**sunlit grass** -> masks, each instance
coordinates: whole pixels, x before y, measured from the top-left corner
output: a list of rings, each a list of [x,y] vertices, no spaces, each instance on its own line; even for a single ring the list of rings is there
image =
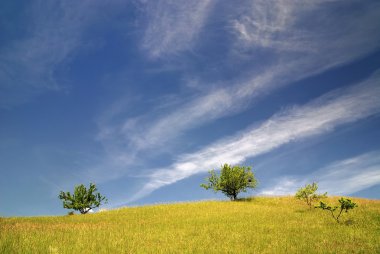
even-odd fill
[[[291,197],[268,198],[258,197],[250,200],[237,202],[223,201],[211,201],[125,208],[93,214],[55,217],[0,218],[0,253],[380,253],[380,201],[353,198],[359,207],[342,216],[342,224],[337,224],[328,212],[317,209],[310,209],[303,203]],[[337,198],[331,198],[328,202],[337,202]]]

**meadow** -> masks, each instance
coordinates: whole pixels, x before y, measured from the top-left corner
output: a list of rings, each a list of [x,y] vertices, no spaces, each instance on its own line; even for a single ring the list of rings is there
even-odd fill
[[[83,215],[39,217],[24,217],[0,218],[0,253],[380,253],[380,200],[352,198],[354,202],[358,203],[359,207],[342,216],[342,223],[338,224],[327,211],[316,209],[309,209],[304,203],[291,197],[255,197],[241,201],[209,201],[129,207]],[[325,199],[331,203],[337,203],[337,197]]]

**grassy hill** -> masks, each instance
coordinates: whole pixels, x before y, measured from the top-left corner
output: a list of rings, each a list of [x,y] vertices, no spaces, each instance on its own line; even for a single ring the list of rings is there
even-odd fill
[[[213,201],[147,206],[120,209],[93,214],[68,216],[17,218],[0,218],[0,253],[380,253],[380,200],[352,199],[359,204],[358,208],[343,215],[341,224],[337,224],[328,212],[317,209],[309,209],[305,204],[290,197],[258,197],[239,202],[221,201]],[[337,203],[336,198],[326,200]]]

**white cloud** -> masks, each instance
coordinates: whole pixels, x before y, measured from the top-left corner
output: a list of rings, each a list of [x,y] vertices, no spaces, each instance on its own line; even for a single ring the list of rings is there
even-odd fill
[[[297,141],[301,139],[331,131],[335,128],[343,124],[354,122],[380,112],[380,100],[378,100],[380,93],[380,72],[377,72],[369,79],[358,85],[345,89],[340,89],[329,93],[301,107],[295,107],[284,112],[275,115],[257,127],[253,127],[235,136],[221,140],[195,153],[182,156],[174,163],[170,167],[154,170],[149,181],[131,200],[135,200],[147,195],[157,189],[176,182],[192,175],[209,170],[216,167],[225,162],[233,164],[244,162],[247,158],[268,152],[290,142]]]
[[[276,47],[287,48],[294,45],[289,44],[289,41],[275,39],[276,35],[285,31],[295,22],[296,16],[294,12],[305,7],[305,3],[301,5],[299,1],[296,1],[256,0],[258,1],[251,1],[246,9],[246,13],[233,22],[233,26],[242,40],[247,42],[247,43],[259,45],[265,47]]]
[[[243,3],[240,9],[248,10],[240,19],[232,13],[225,15],[234,24],[240,23],[247,27],[251,23],[245,23],[246,18],[256,18],[261,30],[267,28],[268,39],[277,39],[301,50],[289,50],[283,47],[277,47],[269,56],[262,68],[249,70],[249,76],[245,73],[233,80],[209,85],[197,77],[197,85],[205,88],[193,94],[178,95],[175,103],[162,105],[162,100],[148,113],[127,118],[122,116],[134,105],[116,107],[111,109],[110,117],[100,122],[98,140],[102,142],[107,151],[107,162],[97,170],[104,179],[117,178],[130,172],[127,168],[135,168],[136,163],[143,165],[147,155],[154,157],[173,149],[173,141],[187,131],[227,116],[240,112],[249,107],[258,100],[262,100],[266,94],[284,86],[362,57],[378,48],[380,40],[380,31],[375,21],[380,13],[380,5],[375,3],[361,5],[362,11],[355,12],[354,18],[341,12],[330,15],[332,11],[326,10],[327,2],[336,2],[343,5],[353,1],[322,1],[304,2],[296,1],[259,1],[257,5],[247,6]],[[144,38],[157,38],[158,42],[152,44],[147,48],[151,54],[175,53],[190,47],[193,36],[204,25],[194,26],[200,28],[195,32],[190,32],[188,36],[184,24],[191,24],[193,18],[180,14],[190,8],[187,3],[180,7],[174,3],[165,5],[163,1],[155,3],[159,8],[152,10],[154,4],[147,3],[148,27]],[[248,47],[265,47],[270,46],[240,37],[230,45],[232,51],[242,50],[249,62],[256,61],[255,51],[243,51]],[[184,42],[180,43],[170,40],[158,40],[174,32],[170,29],[174,21],[176,25],[176,37],[184,37]],[[241,54],[226,57],[226,62],[240,61]],[[193,8],[197,9],[202,4],[192,1]],[[161,16],[157,13],[165,7],[169,8]],[[170,8],[175,8],[173,15],[165,14]],[[320,15],[319,19],[306,22],[309,17],[314,17]],[[206,16],[206,9],[200,13],[195,15]],[[247,28],[247,33],[254,33],[254,31]],[[210,8],[214,3],[206,2]],[[238,32],[236,26],[231,27]],[[276,6],[271,10],[271,4]],[[261,10],[261,14],[255,15]],[[156,26],[154,29],[148,26]]]
[[[82,35],[83,31],[93,19],[99,3],[95,1],[80,1],[73,5],[67,1],[63,2],[58,2],[35,1],[31,5],[29,16],[22,17],[29,20],[30,27],[25,38],[13,41],[5,46],[0,51],[0,107],[10,107],[28,101],[34,96],[39,94],[47,90],[57,90],[64,89],[63,85],[58,83],[55,74],[56,68],[70,58],[78,48],[83,46]]]
[[[207,19],[207,15],[210,11],[213,5],[214,0],[204,0],[188,1],[184,0],[168,1],[159,0],[147,2],[145,6],[148,20],[148,23],[143,40],[142,47],[147,50],[150,57],[157,58],[166,55],[174,54],[191,48],[194,44],[194,42]]]
[[[304,185],[303,181],[302,183],[301,183],[296,180],[292,178],[286,177],[284,177],[279,180],[275,186],[263,190],[258,194],[261,195],[269,196],[284,195],[289,195],[294,194],[299,187]]]
[[[335,0],[318,0],[310,1],[288,0],[258,0],[250,2],[244,12],[239,17],[231,22],[242,44],[248,47],[259,47],[275,49],[282,53],[288,51],[291,53],[296,51],[305,52],[319,52],[333,48],[337,48],[338,45],[348,46],[349,44],[353,45],[358,42],[368,41],[368,37],[363,37],[364,34],[370,35],[372,43],[376,44],[372,33],[379,34],[377,24],[373,22],[379,14],[379,3],[368,1],[361,1],[359,9],[351,10],[357,6],[357,1],[349,0],[345,1]],[[347,7],[351,7],[350,15],[346,15]],[[329,43],[320,44],[321,39]]]
[[[280,68],[276,67],[280,72],[274,72],[276,79],[272,84],[285,77],[285,82],[279,83],[287,83],[320,73],[331,68],[348,63],[378,49],[380,44],[380,32],[377,20],[380,14],[380,3],[372,1],[361,1],[359,6],[358,1],[320,0],[313,1],[283,0],[279,1],[273,0],[258,0],[252,2],[241,15],[232,21],[232,27],[238,37],[233,46],[233,50],[240,53],[236,55],[250,56],[250,60],[256,60],[256,53],[266,49],[268,57],[278,64],[273,66],[288,66]],[[289,72],[287,76],[283,73]],[[272,64],[269,69],[273,68]]]
[[[263,98],[267,93],[301,79],[315,75],[336,66],[347,63],[377,49],[380,44],[380,34],[377,23],[373,22],[380,13],[380,4],[367,4],[363,7],[365,11],[355,13],[354,18],[340,14],[332,15],[325,18],[323,12],[327,8],[323,4],[337,1],[316,1],[306,3],[284,0],[286,1],[257,1],[247,7],[246,18],[233,20],[235,24],[246,26],[245,19],[252,18],[257,20],[253,22],[272,37],[295,48],[289,52],[281,47],[275,53],[275,57],[261,70],[252,70],[250,77],[236,81],[222,82],[211,89],[189,99],[184,98],[183,103],[166,108],[166,112],[159,114],[155,111],[132,119],[126,119],[122,125],[110,127],[106,122],[102,124],[100,132],[108,134],[103,136],[104,140],[125,137],[125,143],[134,150],[141,151],[165,144],[188,130],[241,111],[252,105],[255,101]],[[240,38],[232,47],[239,50],[247,46],[247,43],[252,46],[264,44]],[[308,13],[314,17],[318,14],[323,16],[323,21],[307,22],[303,20]],[[301,35],[290,37],[285,34],[298,32]],[[255,31],[247,31],[248,35],[256,36]],[[299,23],[311,23],[299,28]],[[171,29],[159,26],[163,32]],[[301,49],[302,53],[295,53],[296,48]],[[187,19],[178,14],[177,19]],[[254,54],[250,57],[250,61],[255,58]],[[264,38],[260,34],[256,37]],[[133,128],[124,128],[132,125]],[[177,47],[171,47],[174,51]]]
[[[302,176],[294,176],[291,178],[283,178],[277,181],[276,185],[268,188],[259,193],[263,195],[287,195],[294,194],[298,188],[308,183],[314,182],[318,183],[320,192],[327,192],[332,195],[349,195],[364,189],[369,188],[380,183],[380,151],[374,151],[351,158],[335,162],[308,175]]]

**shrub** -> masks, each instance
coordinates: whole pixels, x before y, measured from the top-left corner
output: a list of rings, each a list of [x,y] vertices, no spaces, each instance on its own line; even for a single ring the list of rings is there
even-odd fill
[[[339,206],[335,206],[333,207],[323,202],[320,202],[320,205],[315,207],[320,209],[330,211],[332,216],[337,222],[338,223],[340,223],[339,219],[343,211],[346,211],[344,212],[348,213],[348,211],[355,208],[356,207],[358,207],[358,205],[350,200],[342,197],[338,200],[340,204],[340,208]],[[335,215],[335,212],[339,207],[340,209],[337,215]]]
[[[232,200],[237,200],[237,195],[241,192],[246,192],[248,188],[254,188],[257,186],[257,182],[251,169],[251,167],[239,166],[232,166],[228,164],[224,164],[221,168],[220,175],[217,175],[214,170],[209,171],[210,177],[206,178],[207,184],[201,184],[201,186],[207,190],[211,188],[216,192],[220,191]]]
[[[317,183],[313,182],[314,183],[305,185],[305,187],[298,189],[298,190],[295,195],[295,198],[305,201],[306,203],[309,207],[311,210],[313,202],[327,197],[327,192],[326,192],[323,194],[317,194],[316,191],[318,190],[318,186]]]
[[[60,191],[59,197],[63,202],[63,207],[69,209],[77,210],[82,214],[86,214],[92,209],[99,207],[104,200],[105,204],[107,202],[106,198],[97,193],[97,189],[95,184],[90,183],[90,186],[88,190],[83,184],[75,187],[73,196],[70,192],[66,192]]]

